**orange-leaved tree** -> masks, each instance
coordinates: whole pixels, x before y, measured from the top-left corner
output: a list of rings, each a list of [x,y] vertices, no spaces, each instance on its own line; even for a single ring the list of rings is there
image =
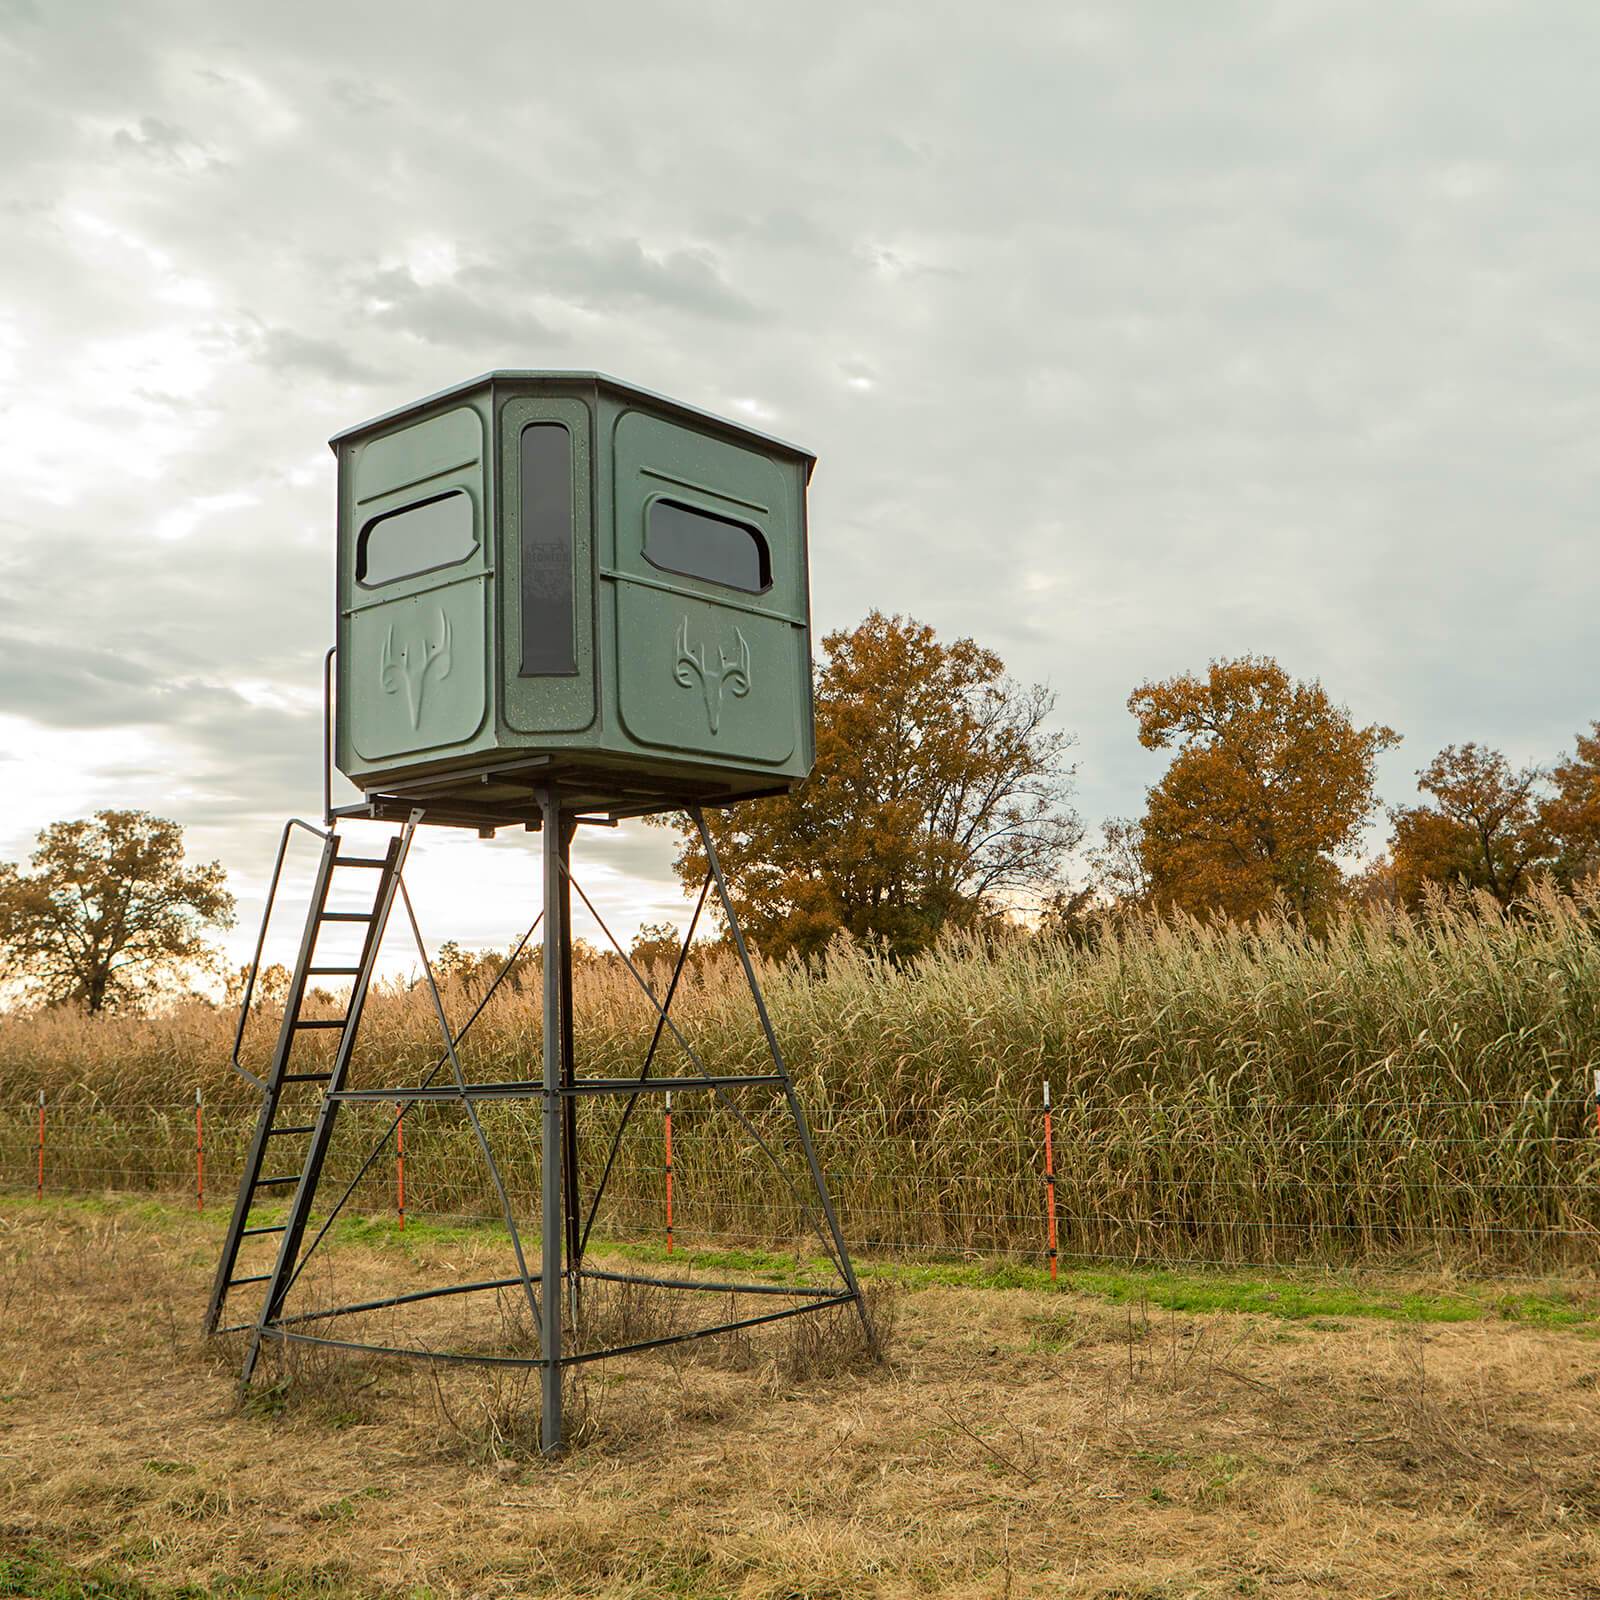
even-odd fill
[[[1502,753],[1473,742],[1445,747],[1418,775],[1418,787],[1431,797],[1431,803],[1393,809],[1391,849],[1397,890],[1403,903],[1414,908],[1423,901],[1428,883],[1484,889],[1506,906],[1527,890],[1532,874],[1551,863],[1551,838],[1540,816],[1538,789],[1543,773],[1535,766],[1513,769]]]
[[[1127,910],[1150,906],[1153,896],[1153,888],[1146,862],[1142,823],[1139,819],[1112,817],[1101,825],[1102,844],[1085,851],[1092,868],[1093,887],[1101,905],[1109,904]]]
[[[1318,927],[1337,899],[1343,878],[1335,856],[1352,848],[1374,809],[1375,757],[1399,738],[1384,725],[1357,726],[1346,709],[1334,703],[1318,681],[1295,681],[1269,656],[1214,661],[1205,675],[1187,674],[1139,686],[1129,699],[1143,746],[1177,751],[1163,778],[1150,789],[1138,844],[1154,901],[1205,917],[1251,918],[1278,903]]]
[[[1569,885],[1600,873],[1600,721],[1594,722],[1590,734],[1578,733],[1575,754],[1558,762],[1549,775],[1555,792],[1541,805],[1541,820],[1548,833],[1555,853],[1555,870],[1559,879]]]
[[[873,612],[856,628],[827,635],[815,674],[816,764],[812,776],[792,794],[706,813],[740,921],[766,955],[815,954],[841,929],[905,957],[925,948],[946,927],[975,925],[1021,897],[1036,898],[1057,879],[1063,858],[1083,832],[1067,801],[1072,770],[1064,760],[1068,737],[1046,726],[1055,699],[1043,685],[1021,686],[1007,678],[999,656],[966,637],[946,643],[920,621]],[[685,883],[697,887],[706,867],[697,836],[687,831],[676,867]]]

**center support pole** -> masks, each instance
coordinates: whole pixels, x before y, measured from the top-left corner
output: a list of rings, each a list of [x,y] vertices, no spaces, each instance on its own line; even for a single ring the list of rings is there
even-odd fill
[[[577,1098],[571,1091],[576,1080],[576,1062],[574,1020],[570,852],[577,825],[570,816],[561,823],[561,1044],[563,1099],[563,1184],[569,1325],[576,1330],[580,1314],[580,1270],[582,1266],[582,1249],[578,1165]]]
[[[563,1173],[564,1161],[563,1096],[563,1027],[564,971],[569,950],[566,927],[567,899],[564,886],[563,860],[568,836],[563,829],[557,790],[541,790],[544,924],[543,933],[543,1032],[541,1178],[541,1228],[542,1256],[540,1286],[542,1378],[541,1449],[550,1454],[562,1448],[561,1320],[563,1293]]]

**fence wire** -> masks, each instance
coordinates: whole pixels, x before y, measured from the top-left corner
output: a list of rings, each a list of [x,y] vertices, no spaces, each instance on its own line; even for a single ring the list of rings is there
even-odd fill
[[[1600,1253],[1600,1133],[1588,1096],[1458,1097],[1301,1102],[1185,1103],[1135,1116],[1104,1106],[1056,1110],[1054,1200],[1061,1261],[1236,1265],[1436,1257],[1469,1268],[1536,1270],[1592,1263]],[[820,1159],[853,1250],[904,1259],[971,1258],[1046,1259],[1048,1191],[1044,1178],[1042,1114],[1021,1106],[1002,1118],[930,1114],[927,1105],[824,1109],[813,1124]],[[208,1210],[227,1211],[255,1122],[255,1108],[236,1102],[204,1107],[199,1131],[194,1098],[117,1107],[67,1098],[44,1107],[42,1146],[38,1104],[0,1111],[0,1186],[14,1193],[148,1192],[185,1198]],[[720,1108],[681,1103],[674,1108],[673,1231],[679,1247],[803,1249],[806,1229],[793,1193]],[[491,1226],[501,1215],[456,1107],[415,1105],[406,1113],[405,1210],[410,1225]],[[611,1175],[597,1234],[617,1239],[662,1238],[667,1173],[659,1112],[630,1124]],[[540,1190],[536,1107],[483,1103],[479,1109],[518,1214],[535,1215]],[[384,1104],[345,1106],[324,1179],[336,1194],[393,1110]],[[396,1212],[394,1144],[357,1186],[351,1205],[369,1217]],[[796,1173],[800,1155],[780,1107],[750,1098],[746,1107]],[[580,1167],[580,1189],[591,1193],[610,1126],[601,1106]],[[298,1152],[285,1154],[284,1171],[296,1172]]]

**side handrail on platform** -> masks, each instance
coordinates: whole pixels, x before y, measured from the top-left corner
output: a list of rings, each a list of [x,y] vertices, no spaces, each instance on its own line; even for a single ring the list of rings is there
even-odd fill
[[[333,732],[332,671],[337,649],[336,644],[326,651],[323,664],[323,786],[324,809],[323,814],[324,827],[332,828],[333,823],[332,794],[333,745]]]
[[[233,1069],[265,1093],[269,1087],[261,1078],[242,1065],[240,1055],[271,917],[289,842],[294,828],[303,829],[326,845],[332,834],[298,818],[291,818],[285,824],[280,841],[266,899],[257,941],[242,999],[230,1063]]]

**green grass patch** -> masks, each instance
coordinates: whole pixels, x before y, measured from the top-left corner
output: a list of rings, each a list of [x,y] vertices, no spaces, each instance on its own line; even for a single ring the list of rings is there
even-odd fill
[[[670,1255],[661,1244],[604,1240],[597,1237],[590,1243],[590,1252],[599,1255],[614,1255],[630,1261],[685,1271],[700,1269],[753,1274],[765,1281],[791,1280],[798,1276],[830,1276],[833,1272],[831,1264],[825,1256],[802,1256],[792,1253],[740,1248],[736,1249],[676,1248]]]
[[[1340,1318],[1432,1323],[1457,1323],[1499,1318],[1543,1327],[1597,1330],[1597,1311],[1561,1291],[1496,1293],[1490,1285],[1441,1290],[1371,1286],[1323,1276],[1311,1281],[1286,1274],[1249,1275],[1164,1269],[1083,1268],[1062,1272],[1057,1288],[1121,1304],[1141,1303],[1176,1312],[1252,1314],[1305,1323],[1319,1331],[1341,1331]],[[921,1263],[857,1262],[862,1280],[893,1282],[913,1291],[941,1288],[1049,1290],[1048,1270],[1015,1261],[952,1260]],[[744,1250],[679,1249],[670,1257],[660,1245],[613,1243],[598,1247],[629,1260],[676,1265],[679,1269],[753,1273],[763,1279],[826,1278],[831,1270],[827,1258]]]
[[[1319,1331],[1340,1331],[1336,1319],[1353,1318],[1448,1324],[1499,1318],[1549,1328],[1595,1329],[1597,1310],[1560,1291],[1527,1290],[1511,1294],[1495,1293],[1491,1285],[1471,1285],[1448,1290],[1396,1289],[1324,1279],[1309,1281],[1285,1275],[1255,1276],[1089,1268],[1064,1275],[1063,1286],[1122,1304],[1141,1302],[1172,1311],[1246,1313],[1306,1322]]]
[[[1330,1273],[1309,1276],[1278,1272],[1085,1266],[1063,1268],[1056,1288],[1122,1305],[1139,1303],[1174,1312],[1260,1315],[1304,1324],[1315,1331],[1341,1332],[1349,1318],[1442,1324],[1498,1319],[1536,1327],[1600,1335],[1600,1297],[1585,1298],[1564,1289],[1519,1286],[1509,1291],[1489,1280],[1436,1289],[1394,1285]],[[661,1276],[713,1274],[770,1282],[828,1283],[836,1278],[826,1255],[742,1248],[678,1247],[670,1256],[660,1242],[613,1240],[595,1236],[589,1253],[650,1266]],[[1052,1287],[1046,1268],[1013,1259],[948,1258],[913,1262],[857,1261],[862,1280],[893,1283],[914,1292],[941,1288],[1050,1291]],[[342,1215],[329,1235],[331,1244],[417,1251],[477,1241],[502,1232],[502,1225],[491,1220],[441,1224],[413,1214],[402,1231],[391,1214]],[[200,1225],[220,1236],[227,1219],[222,1209],[198,1217],[179,1202],[111,1194],[48,1197],[41,1203],[24,1193],[19,1204],[67,1213],[114,1214],[162,1226]],[[258,1207],[253,1220],[277,1220],[283,1207]]]
[[[1520,1292],[1500,1295],[1492,1301],[1493,1314],[1505,1319],[1553,1329],[1592,1328],[1597,1320],[1595,1309],[1577,1303],[1569,1294],[1556,1291],[1547,1293]]]
[[[343,1576],[302,1569],[224,1579],[204,1588],[194,1585],[151,1585],[107,1567],[81,1568],[68,1565],[38,1547],[10,1554],[0,1553],[0,1596],[42,1600],[381,1600],[387,1592],[356,1586]],[[434,1600],[432,1590],[416,1589],[407,1593],[406,1600]]]
[[[1481,1320],[1488,1313],[1482,1301],[1463,1293],[1436,1291],[1381,1292],[1331,1281],[1307,1282],[1284,1277],[1242,1277],[1175,1272],[1094,1269],[1067,1273],[1064,1286],[1121,1304],[1140,1302],[1172,1311],[1247,1313],[1298,1321],[1311,1318],[1350,1317],[1441,1323]]]

